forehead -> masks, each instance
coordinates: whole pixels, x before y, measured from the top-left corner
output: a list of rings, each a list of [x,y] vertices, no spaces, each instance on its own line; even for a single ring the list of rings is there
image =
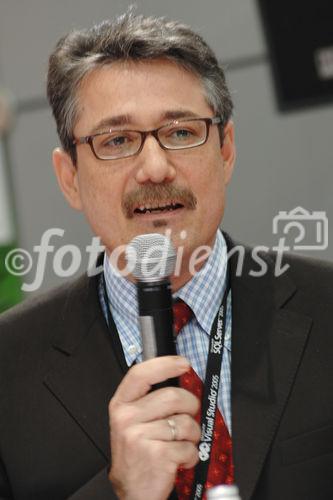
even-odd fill
[[[100,122],[116,116],[127,116],[129,125],[136,126],[157,126],[163,118],[162,117],[173,112],[188,112],[189,116],[211,116],[211,108],[207,101],[204,88],[200,79],[189,71],[175,63],[165,60],[152,60],[154,61],[126,62],[118,62],[95,69],[84,79],[78,92],[78,118],[74,128],[76,134],[89,134],[94,127]]]

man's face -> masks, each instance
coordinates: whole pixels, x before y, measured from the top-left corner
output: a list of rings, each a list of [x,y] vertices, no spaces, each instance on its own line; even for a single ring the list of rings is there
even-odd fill
[[[152,135],[148,136],[142,150],[138,155],[123,159],[102,161],[96,158],[87,144],[77,146],[77,168],[72,165],[67,154],[57,149],[54,154],[54,163],[59,182],[66,197],[74,208],[83,210],[95,234],[99,235],[110,253],[120,245],[126,244],[139,234],[157,232],[165,234],[166,229],[171,230],[171,237],[176,247],[184,245],[184,256],[189,256],[194,249],[202,245],[212,245],[224,211],[225,187],[231,176],[235,153],[234,148],[233,127],[230,122],[226,127],[224,144],[221,148],[217,126],[212,126],[206,144],[192,149],[173,151],[163,150]],[[105,131],[112,127],[116,129],[151,130],[169,123],[172,116],[187,118],[215,116],[206,100],[202,85],[197,77],[175,64],[164,60],[150,62],[115,63],[92,72],[81,87],[79,94],[79,117],[74,128],[74,136],[79,137]],[[182,208],[141,213],[140,207],[162,207],[176,203]],[[180,238],[180,233],[185,230],[187,235],[185,239]]]

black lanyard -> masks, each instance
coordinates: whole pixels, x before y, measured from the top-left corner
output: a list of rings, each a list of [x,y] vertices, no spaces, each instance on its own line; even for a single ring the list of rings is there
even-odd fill
[[[195,472],[191,498],[197,500],[201,499],[204,493],[204,486],[207,478],[210,461],[213,442],[219,387],[226,327],[226,321],[227,301],[230,289],[230,284],[227,270],[227,284],[219,310],[214,320],[210,336],[209,347],[207,362],[201,411],[201,438],[199,444],[199,461],[195,468]]]
[[[201,410],[201,437],[199,445],[199,461],[196,466],[191,498],[197,500],[201,499],[204,493],[204,486],[207,479],[208,472],[211,456],[211,451],[213,443],[215,420],[216,415],[221,368],[222,364],[226,325],[226,321],[227,301],[230,289],[229,274],[227,269],[227,285],[223,297],[221,305],[213,323],[210,336],[209,347],[206,370]],[[111,330],[110,326],[114,323],[110,311],[105,280],[104,273],[102,273],[101,278],[102,297],[107,313],[107,319],[109,330]],[[122,348],[119,336],[117,336],[117,351]]]

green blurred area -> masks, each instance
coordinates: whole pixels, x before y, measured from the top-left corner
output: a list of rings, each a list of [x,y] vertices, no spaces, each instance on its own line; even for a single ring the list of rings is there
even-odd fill
[[[14,305],[20,302],[23,298],[23,294],[21,290],[21,282],[20,278],[8,272],[5,266],[5,259],[8,252],[15,248],[14,244],[10,245],[0,246],[0,313],[8,309]]]

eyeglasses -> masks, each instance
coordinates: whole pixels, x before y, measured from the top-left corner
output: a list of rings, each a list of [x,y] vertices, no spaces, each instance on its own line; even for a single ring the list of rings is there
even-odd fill
[[[79,138],[73,141],[73,145],[88,144],[96,158],[102,160],[115,160],[130,157],[139,154],[143,148],[146,139],[150,134],[156,139],[162,149],[167,150],[182,150],[197,147],[205,144],[208,138],[210,126],[222,123],[222,118],[218,116],[210,118],[200,118],[175,120],[156,129],[147,131],[125,130],[111,130]]]

